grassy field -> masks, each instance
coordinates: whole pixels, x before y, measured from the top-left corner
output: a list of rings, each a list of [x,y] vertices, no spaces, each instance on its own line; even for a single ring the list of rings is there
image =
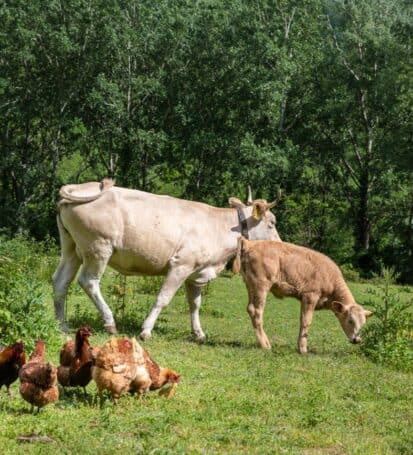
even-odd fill
[[[110,399],[98,406],[95,385],[90,383],[87,398],[80,389],[66,392],[57,403],[45,408],[36,416],[29,412],[30,406],[19,397],[17,382],[12,386],[14,398],[10,400],[3,390],[0,397],[0,446],[2,454],[181,454],[351,454],[413,454],[413,375],[398,372],[372,363],[361,354],[358,347],[348,343],[332,313],[326,311],[316,313],[309,337],[310,354],[301,357],[295,350],[299,319],[299,303],[289,299],[279,301],[269,297],[265,318],[267,331],[274,348],[267,352],[257,348],[254,335],[246,310],[246,292],[240,277],[230,278],[222,277],[211,283],[202,308],[201,320],[209,341],[202,345],[191,342],[189,335],[189,316],[183,293],[178,294],[172,303],[160,316],[152,339],[143,344],[160,364],[177,370],[183,377],[176,394],[172,399],[165,399],[152,392],[142,399],[125,395],[116,406]],[[138,334],[140,325],[153,300],[153,296],[141,294],[127,297],[126,304],[122,310],[122,300],[109,295],[115,275],[111,271],[106,276],[105,293],[112,308],[117,307],[118,327],[122,333],[131,336]],[[69,299],[69,318],[74,326],[81,321],[90,323],[95,330],[91,343],[99,345],[107,339],[93,306],[75,284]],[[356,284],[351,287],[360,303],[368,300],[367,288],[372,285]],[[19,442],[18,437],[28,435],[48,436],[49,440],[26,443]],[[48,358],[56,364],[58,360],[58,347],[48,349]],[[406,289],[405,298],[412,298],[411,289]]]

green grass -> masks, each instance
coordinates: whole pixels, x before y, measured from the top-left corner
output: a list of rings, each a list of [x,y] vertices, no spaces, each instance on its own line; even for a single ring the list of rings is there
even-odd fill
[[[300,356],[295,350],[299,319],[299,303],[289,299],[279,301],[269,296],[265,317],[266,331],[274,347],[270,352],[258,349],[246,309],[246,291],[240,278],[222,277],[211,283],[203,303],[201,321],[209,339],[203,346],[190,341],[189,316],[182,292],[160,316],[153,338],[143,344],[160,364],[177,370],[183,377],[172,399],[161,398],[153,392],[140,399],[130,396],[123,396],[117,405],[107,399],[101,407],[97,402],[95,385],[90,383],[86,399],[80,390],[68,391],[56,404],[46,407],[36,416],[29,412],[29,405],[19,397],[17,382],[13,386],[14,399],[9,400],[3,390],[0,397],[0,446],[2,454],[140,454],[304,454],[413,454],[413,374],[402,373],[372,363],[361,354],[358,347],[348,343],[332,313],[325,311],[316,313],[309,337],[310,354]],[[76,324],[81,320],[92,324],[95,329],[91,342],[99,345],[107,339],[93,306],[75,284],[69,299],[69,318]],[[138,335],[141,323],[154,298],[148,295],[128,296],[123,315],[118,314],[118,326],[124,335]],[[20,443],[17,437],[31,434],[48,436],[53,442]],[[351,285],[357,299],[362,303],[370,298],[366,291],[370,284]],[[121,304],[106,293],[114,276],[110,271],[105,278],[104,292],[110,305],[119,309]],[[48,356],[56,365],[59,354],[57,349],[48,351]],[[405,298],[412,298],[411,289],[405,288]]]

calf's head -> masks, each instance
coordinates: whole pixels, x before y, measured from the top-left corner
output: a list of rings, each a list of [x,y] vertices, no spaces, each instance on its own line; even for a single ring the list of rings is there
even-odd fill
[[[276,228],[276,216],[269,210],[277,205],[278,199],[270,203],[263,199],[252,200],[250,187],[249,192],[247,206],[237,198],[232,197],[228,200],[230,206],[237,209],[242,212],[247,224],[248,236],[250,240],[276,240],[280,241],[281,239]]]
[[[334,301],[332,305],[332,309],[339,321],[342,327],[350,342],[355,344],[361,341],[360,333],[362,328],[366,322],[367,318],[374,314],[370,311],[366,310],[360,305],[356,303],[349,305],[344,305],[340,302]]]

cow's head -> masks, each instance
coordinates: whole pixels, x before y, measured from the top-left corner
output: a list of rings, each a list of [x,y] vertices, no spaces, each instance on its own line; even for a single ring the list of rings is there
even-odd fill
[[[246,222],[248,233],[248,238],[251,240],[281,240],[281,239],[276,228],[276,218],[270,209],[276,206],[278,202],[278,199],[270,203],[263,199],[252,200],[250,186],[249,189],[247,205],[237,198],[233,197],[229,198],[229,205],[241,211]]]
[[[340,302],[334,301],[332,304],[332,309],[339,321],[350,342],[355,344],[361,341],[360,333],[362,328],[366,322],[366,319],[373,314],[371,311],[365,310],[362,306],[355,303],[351,305],[347,306],[344,305]]]

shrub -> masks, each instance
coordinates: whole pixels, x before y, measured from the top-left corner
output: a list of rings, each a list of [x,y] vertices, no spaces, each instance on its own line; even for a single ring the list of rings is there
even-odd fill
[[[343,275],[345,280],[347,281],[356,282],[360,282],[361,280],[359,272],[354,268],[352,264],[347,263],[340,266]]]
[[[376,298],[367,303],[373,307],[375,315],[370,322],[366,325],[363,336],[363,341],[361,348],[364,353],[373,360],[382,363],[390,365],[401,370],[409,370],[413,369],[413,330],[412,307],[413,301],[405,302],[401,302],[399,292],[392,287],[397,279],[394,269],[382,268],[381,275],[381,280],[377,287],[369,289],[368,292]]]
[[[49,246],[44,243],[37,243],[22,234],[13,239],[7,240],[0,238],[0,341],[4,344],[10,344],[19,339],[24,340],[28,351],[32,349],[36,340],[41,337],[48,344],[58,342],[59,330],[53,314],[46,276],[50,278],[50,271],[55,261],[50,254],[46,256]]]

